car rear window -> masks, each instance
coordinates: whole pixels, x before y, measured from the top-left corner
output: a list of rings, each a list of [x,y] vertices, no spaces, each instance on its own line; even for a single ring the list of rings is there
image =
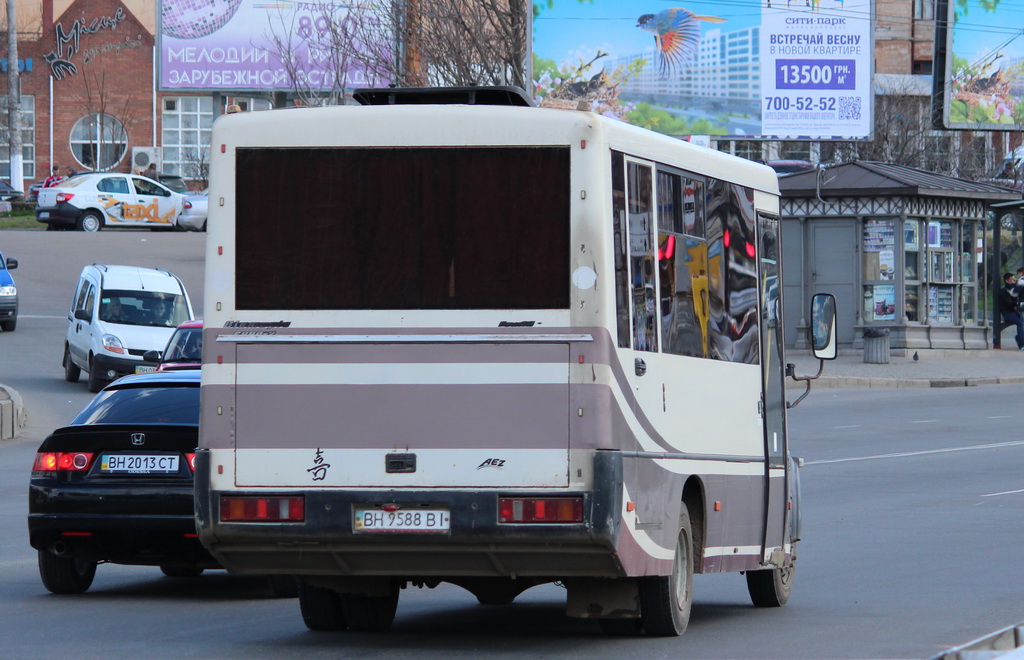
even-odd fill
[[[75,177],[70,179],[66,179],[60,182],[59,187],[63,188],[76,187],[82,184],[91,179],[88,177]]]
[[[161,176],[159,182],[173,191],[185,194],[191,194],[190,190],[183,179],[179,177],[169,177]]]
[[[195,386],[156,386],[106,390],[97,395],[89,405],[79,413],[72,422],[72,425],[115,424],[140,424],[199,425],[199,388]]]

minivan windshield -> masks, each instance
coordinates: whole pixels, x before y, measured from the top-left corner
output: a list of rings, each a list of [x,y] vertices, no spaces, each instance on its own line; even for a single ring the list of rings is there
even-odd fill
[[[141,291],[106,289],[102,294],[99,315],[100,321],[130,325],[168,327],[174,327],[189,319],[187,306],[184,295],[151,291]]]

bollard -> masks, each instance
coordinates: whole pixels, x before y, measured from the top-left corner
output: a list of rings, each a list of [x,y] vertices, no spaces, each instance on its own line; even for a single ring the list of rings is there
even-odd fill
[[[889,338],[890,332],[889,328],[866,328],[864,331],[864,356],[863,360],[865,363],[880,364],[888,364],[890,355],[890,343]]]
[[[15,417],[15,408],[13,402],[9,400],[0,399],[0,440],[7,440],[15,438],[15,431],[17,427]]]

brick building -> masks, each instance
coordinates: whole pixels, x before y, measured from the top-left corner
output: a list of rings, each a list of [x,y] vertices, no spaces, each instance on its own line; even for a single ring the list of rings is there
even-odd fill
[[[141,169],[150,158],[156,160],[162,173],[184,175],[196,187],[203,186],[215,97],[157,92],[155,77],[155,48],[156,2],[152,0],[17,0],[18,45],[23,133],[24,186],[45,177],[51,163],[81,171],[99,169],[124,172]],[[246,107],[269,107],[269,101],[218,96],[220,104],[238,103]],[[0,151],[0,171],[10,171],[7,150]],[[2,58],[0,68],[6,69],[6,57]]]

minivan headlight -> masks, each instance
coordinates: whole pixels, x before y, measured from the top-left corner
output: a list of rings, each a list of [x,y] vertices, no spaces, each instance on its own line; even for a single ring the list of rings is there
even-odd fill
[[[101,343],[104,349],[114,353],[122,354],[127,353],[121,341],[117,336],[110,334],[104,334],[101,339]]]
[[[0,286],[0,296],[13,296],[17,294],[17,289],[15,285],[8,285],[6,286]]]

